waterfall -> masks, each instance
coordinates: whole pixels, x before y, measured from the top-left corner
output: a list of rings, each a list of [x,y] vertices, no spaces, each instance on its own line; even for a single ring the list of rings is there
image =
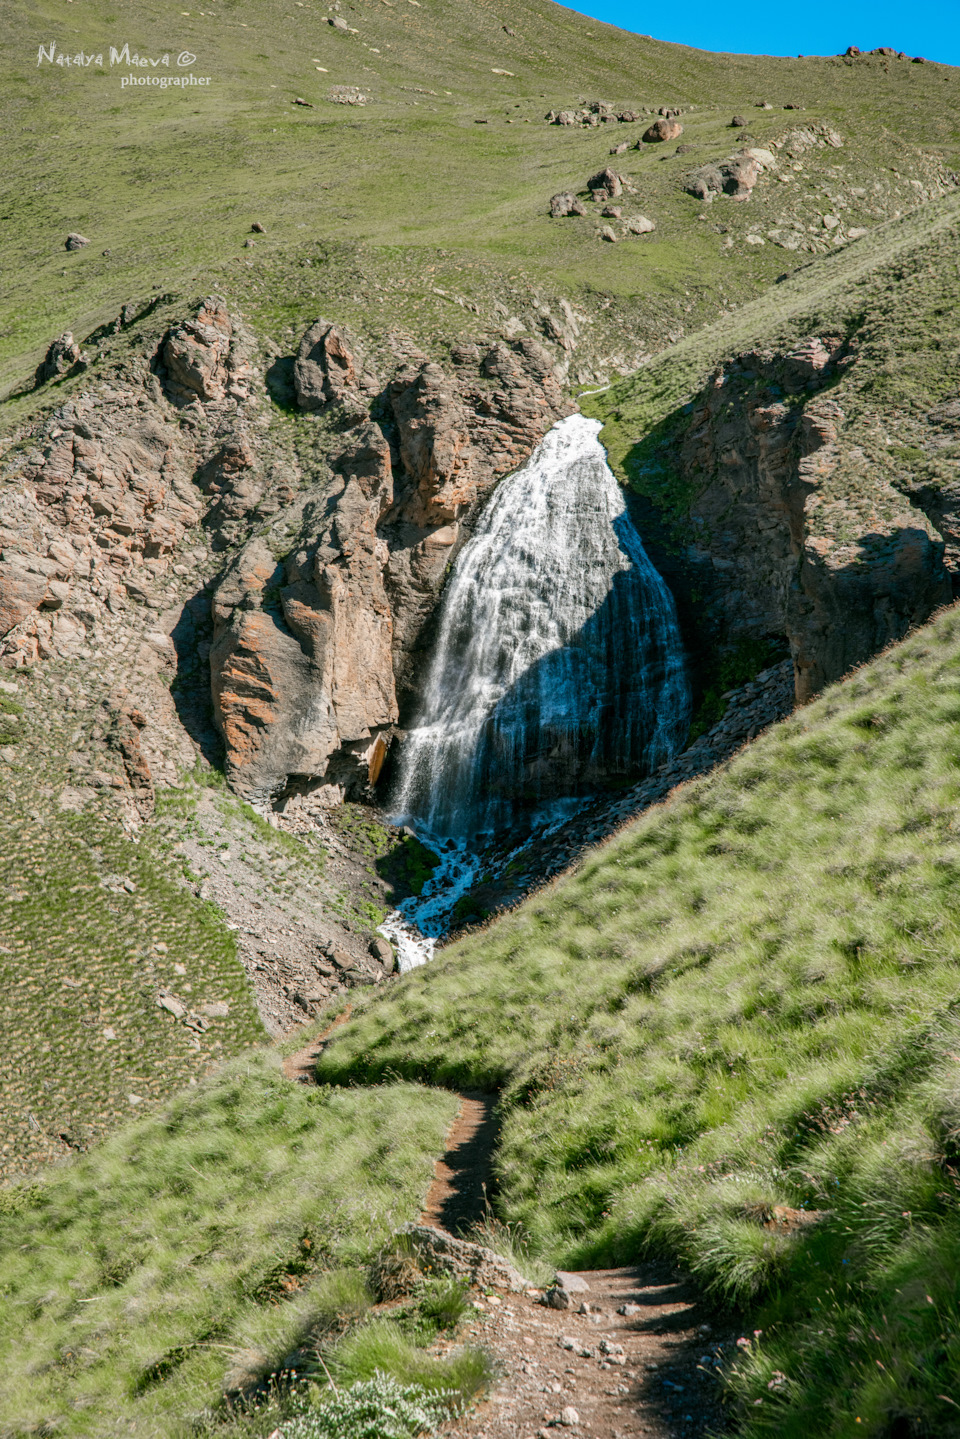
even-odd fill
[[[600,423],[576,414],[556,424],[521,469],[503,480],[489,500],[474,533],[457,558],[442,599],[436,646],[425,688],[421,715],[403,746],[393,810],[432,835],[465,840],[560,813],[564,802],[614,781],[651,771],[680,748],[689,722],[689,692],[673,597],[647,556],[599,440]]]

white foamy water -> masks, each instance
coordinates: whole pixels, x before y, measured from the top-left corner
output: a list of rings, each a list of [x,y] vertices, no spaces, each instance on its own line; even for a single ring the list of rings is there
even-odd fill
[[[689,692],[676,611],[670,592],[650,562],[598,438],[600,423],[575,414],[554,426],[524,466],[500,484],[457,560],[442,599],[438,636],[418,722],[404,744],[393,810],[441,854],[441,862],[421,896],[408,898],[380,927],[397,947],[401,972],[430,961],[438,941],[450,927],[455,902],[477,882],[481,862],[471,846],[527,818],[528,824],[556,824],[579,807],[594,782],[617,775],[633,777],[656,768],[682,745],[689,720]]]
[[[600,423],[577,414],[556,424],[523,467],[499,484],[454,567],[442,599],[437,641],[418,722],[404,744],[393,808],[402,819],[431,834],[465,841],[513,827],[521,814],[540,822],[604,779],[648,773],[674,753],[686,734],[690,698],[673,597],[647,556],[598,438]]]

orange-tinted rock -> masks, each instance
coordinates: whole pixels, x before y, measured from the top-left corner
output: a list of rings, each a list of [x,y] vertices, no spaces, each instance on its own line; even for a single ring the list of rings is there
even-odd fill
[[[358,389],[358,375],[353,355],[341,330],[331,322],[319,318],[306,332],[299,345],[294,368],[294,383],[298,405],[304,410],[315,411],[333,402],[340,401],[355,394]]]
[[[400,516],[422,526],[446,524],[477,497],[476,476],[478,464],[469,436],[465,406],[440,365],[427,362],[416,372],[403,372],[391,387],[391,403],[398,427],[401,461],[413,487],[401,506]]]
[[[41,604],[47,590],[47,579],[42,575],[29,572],[12,561],[0,561],[0,637],[4,636]]]
[[[163,345],[162,354],[168,377],[168,389],[175,398],[186,401],[196,398],[203,400],[222,400],[225,396],[228,382],[227,361],[233,329],[231,319],[223,301],[215,296],[202,302],[195,318],[185,321],[168,334]]]
[[[673,118],[662,117],[654,121],[644,133],[642,138],[645,143],[658,143],[677,139],[683,132],[683,126]]]

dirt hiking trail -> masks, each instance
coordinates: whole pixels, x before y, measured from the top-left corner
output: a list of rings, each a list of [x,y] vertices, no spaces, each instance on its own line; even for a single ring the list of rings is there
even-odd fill
[[[446,1349],[470,1339],[485,1345],[495,1356],[499,1374],[488,1396],[441,1431],[453,1439],[576,1439],[577,1434],[595,1439],[693,1439],[725,1427],[716,1367],[734,1351],[737,1331],[705,1309],[687,1277],[655,1261],[636,1267],[588,1271],[563,1278],[570,1291],[570,1308],[556,1309],[543,1303],[541,1292],[474,1291],[472,1317]],[[499,1131],[495,1094],[464,1092],[426,1198],[421,1223],[462,1237],[485,1216]],[[349,1008],[320,1035],[284,1061],[284,1073],[295,1082],[313,1084],[315,1062],[331,1032],[350,1017]]]

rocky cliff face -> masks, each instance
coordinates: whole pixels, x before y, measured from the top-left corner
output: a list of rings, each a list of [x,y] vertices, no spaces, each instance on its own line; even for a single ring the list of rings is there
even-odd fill
[[[444,576],[477,506],[499,477],[522,462],[557,417],[568,411],[549,350],[532,340],[455,350],[449,370],[408,349],[385,385],[339,327],[320,319],[304,334],[293,369],[298,406],[318,419],[320,445],[304,463],[272,433],[259,373],[251,361],[252,339],[215,297],[165,331],[151,362],[145,357],[121,382],[98,384],[21,437],[8,464],[0,547],[0,659],[12,668],[55,657],[96,661],[107,630],[121,630],[130,607],[162,612],[141,670],[158,681],[130,701],[138,712],[170,720],[160,768],[172,778],[192,752],[162,677],[187,663],[177,650],[208,644],[214,721],[223,740],[227,776],[236,793],[263,805],[284,795],[294,809],[367,793],[380,774],[397,723],[414,705],[424,637]],[[194,577],[202,586],[178,615],[173,595]],[[144,804],[143,769],[135,766],[131,809]],[[211,583],[203,570],[210,550],[221,556],[219,577]]]
[[[709,628],[726,643],[772,635],[786,638],[794,661],[797,699],[802,702],[926,618],[939,605],[951,599],[951,582],[944,562],[945,542],[933,522],[869,461],[844,411],[844,378],[857,363],[857,347],[838,336],[810,336],[788,349],[745,352],[721,367],[694,401],[636,449],[634,471],[639,487],[651,496],[673,494],[672,541],[682,541],[681,563],[687,587],[703,601]]]
[[[213,723],[220,732],[229,784],[244,798],[296,815],[373,791],[396,731],[414,712],[439,589],[482,501],[499,478],[522,463],[555,420],[568,411],[552,352],[534,340],[455,348],[446,366],[407,348],[386,381],[338,326],[322,319],[305,332],[293,369],[302,433],[316,434],[314,449],[287,445],[267,411],[252,339],[215,298],[163,332],[152,360],[80,396],[22,435],[7,462],[0,554],[0,660],[13,669],[57,656],[93,663],[127,631],[130,612],[158,612],[153,628],[137,630],[139,684],[118,687],[109,720],[127,770],[131,821],[150,804],[154,779],[172,778],[204,739],[188,695],[204,707],[196,656],[209,663]],[[957,508],[943,485],[924,500],[880,474],[844,408],[847,380],[857,367],[856,342],[820,334],[785,349],[750,352],[723,364],[693,402],[637,446],[631,468],[638,488],[673,496],[673,542],[683,541],[671,582],[700,598],[704,634],[713,646],[773,634],[789,641],[800,701],[897,637],[950,597]]]
[[[211,658],[216,715],[225,740],[228,777],[237,792],[261,802],[290,788],[285,803],[294,811],[368,792],[379,776],[396,723],[414,705],[423,638],[447,569],[477,504],[499,477],[520,463],[567,406],[546,349],[532,340],[496,345],[484,355],[469,346],[455,353],[452,375],[425,356],[406,359],[383,389],[337,327],[322,319],[309,328],[299,348],[293,377],[299,406],[323,413],[341,428],[339,445],[330,456],[331,476],[300,509],[297,541],[285,556],[275,556],[261,538],[252,539],[228,570],[214,597],[215,638]]]

